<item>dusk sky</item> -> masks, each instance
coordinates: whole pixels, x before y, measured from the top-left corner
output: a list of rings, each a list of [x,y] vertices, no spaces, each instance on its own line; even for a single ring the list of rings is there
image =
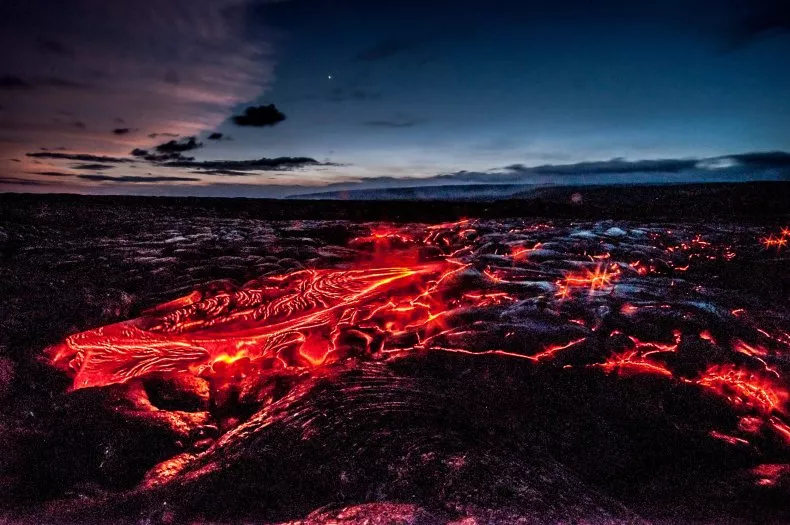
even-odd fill
[[[281,196],[329,189],[477,183],[559,184],[790,179],[790,118],[790,8],[784,0],[702,1],[546,1],[196,0],[72,0],[3,1],[0,10],[0,191],[72,192],[106,194]]]

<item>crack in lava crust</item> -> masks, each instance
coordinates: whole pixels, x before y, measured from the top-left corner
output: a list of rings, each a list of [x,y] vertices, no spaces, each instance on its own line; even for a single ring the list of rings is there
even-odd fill
[[[406,289],[439,272],[440,265],[424,265],[407,268],[374,268],[363,270],[307,270],[263,279],[255,285],[233,292],[204,297],[193,294],[153,309],[151,313],[140,318],[76,334],[51,351],[53,363],[74,372],[73,389],[111,385],[156,372],[190,372],[200,375],[244,359],[268,368],[321,365],[341,350],[340,338],[350,330],[363,334],[359,329],[391,313],[401,320],[410,317],[406,312],[416,309],[418,299],[429,299],[429,294],[423,293],[408,301],[408,306],[398,305],[386,298],[400,289]],[[370,343],[373,337],[362,335],[363,342]]]
[[[734,445],[749,443],[746,438],[766,430],[786,445],[790,445],[787,381],[784,376],[790,339],[785,331],[748,327],[755,336],[748,342],[709,331],[706,318],[722,325],[744,323],[745,310],[737,307],[722,319],[721,308],[690,299],[710,292],[686,280],[698,264],[730,264],[738,255],[732,244],[707,240],[702,235],[668,230],[639,231],[631,253],[614,244],[625,243],[628,233],[615,227],[598,234],[581,230],[565,236],[565,245],[551,239],[559,233],[551,224],[535,224],[484,237],[477,222],[466,220],[421,228],[379,226],[348,244],[368,259],[348,269],[313,269],[263,277],[233,290],[194,293],[150,309],[138,318],[73,335],[47,352],[53,365],[73,375],[73,389],[108,386],[156,373],[189,373],[215,380],[232,381],[234,372],[252,367],[265,373],[292,370],[309,370],[351,357],[385,358],[416,350],[526,360],[536,365],[595,370],[622,376],[649,375],[697,388],[700,394],[710,393],[724,400],[741,421],[734,437],[714,429],[708,435]],[[538,342],[519,333],[518,321],[525,310],[539,316],[550,311],[567,326]],[[674,324],[652,341],[621,331],[641,319]],[[723,350],[727,356],[695,368],[682,365],[691,352]]]

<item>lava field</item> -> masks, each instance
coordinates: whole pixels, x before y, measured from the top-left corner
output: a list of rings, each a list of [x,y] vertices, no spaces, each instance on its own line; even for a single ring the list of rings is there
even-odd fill
[[[472,218],[442,223],[403,223],[330,220],[262,220],[248,217],[147,215],[130,209],[108,210],[92,224],[73,222],[46,208],[0,225],[2,315],[0,319],[0,445],[0,499],[5,519],[34,523],[775,523],[790,522],[790,241],[789,225],[690,221],[660,222]]]

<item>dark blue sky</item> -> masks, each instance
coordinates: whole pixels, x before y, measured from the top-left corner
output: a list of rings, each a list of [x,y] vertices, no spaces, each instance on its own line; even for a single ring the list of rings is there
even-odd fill
[[[744,165],[733,160],[738,153],[790,150],[790,9],[780,0],[739,1],[589,2],[432,1],[289,0],[278,2],[200,1],[122,2],[109,7],[95,0],[79,0],[71,10],[53,13],[49,2],[37,0],[24,7],[5,7],[6,46],[14,56],[0,60],[0,148],[4,156],[1,188],[110,193],[158,193],[280,195],[308,187],[373,180],[373,185],[450,183],[457,180],[553,183],[787,178],[787,165]],[[564,168],[536,173],[511,169],[596,161],[713,158],[680,172],[638,171],[612,179],[579,167],[570,180]],[[153,152],[158,144],[192,135],[204,146],[184,150],[194,161],[164,163],[162,159],[126,161],[133,147]],[[230,117],[250,106],[274,103],[288,118],[266,127],[237,126]],[[298,157],[306,162],[238,163],[261,158]],[[81,162],[79,155],[111,156],[102,162]],[[92,17],[103,22],[103,31],[88,23]],[[211,132],[224,134],[220,140],[206,140]]]

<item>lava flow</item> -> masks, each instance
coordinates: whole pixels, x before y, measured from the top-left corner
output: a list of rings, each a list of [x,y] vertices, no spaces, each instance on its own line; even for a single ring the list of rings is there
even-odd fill
[[[151,314],[132,320],[73,335],[51,350],[53,363],[74,373],[74,389],[121,383],[149,373],[189,371],[199,375],[209,371],[214,363],[231,363],[243,357],[267,367],[286,367],[299,364],[308,366],[323,364],[341,348],[339,341],[344,332],[385,313],[403,313],[397,318],[410,318],[410,312],[387,299],[396,290],[411,287],[430,276],[442,275],[438,265],[428,265],[405,268],[375,268],[363,270],[310,270],[269,277],[241,290],[200,297],[194,294],[153,309]]]
[[[418,350],[498,358],[519,358],[539,368],[562,362],[564,368],[595,370],[626,376],[649,374],[723,398],[743,423],[738,429],[713,429],[708,434],[727,443],[741,445],[764,428],[790,445],[788,400],[790,396],[778,356],[790,350],[784,331],[751,326],[742,308],[729,308],[728,322],[754,334],[750,343],[712,331],[704,324],[716,310],[700,301],[668,300],[678,286],[690,293],[704,293],[704,287],[668,276],[714,260],[728,265],[736,256],[732,242],[716,242],[698,234],[682,236],[673,231],[637,232],[636,249],[611,251],[611,235],[620,238],[627,232],[614,228],[601,233],[577,232],[562,244],[552,240],[552,226],[512,228],[506,234],[517,238],[502,245],[502,235],[473,220],[429,226],[397,227],[378,224],[347,244],[357,255],[342,268],[301,270],[267,275],[242,286],[199,291],[146,310],[141,317],[72,335],[48,351],[51,363],[73,376],[73,390],[128,382],[155,373],[188,373],[207,378],[224,376],[237,361],[265,373],[292,370],[309,370],[349,358],[388,358]],[[729,358],[698,367],[697,373],[679,372],[693,345],[704,345],[729,351]],[[631,331],[646,323],[672,323],[660,339],[646,339]],[[630,253],[647,253],[642,244],[648,238],[655,242],[650,255],[635,262]],[[607,323],[619,323],[620,328],[601,334],[595,333]],[[544,327],[548,311],[557,327]],[[543,327],[537,332],[528,332],[528,326]],[[496,318],[506,327],[499,331]]]

